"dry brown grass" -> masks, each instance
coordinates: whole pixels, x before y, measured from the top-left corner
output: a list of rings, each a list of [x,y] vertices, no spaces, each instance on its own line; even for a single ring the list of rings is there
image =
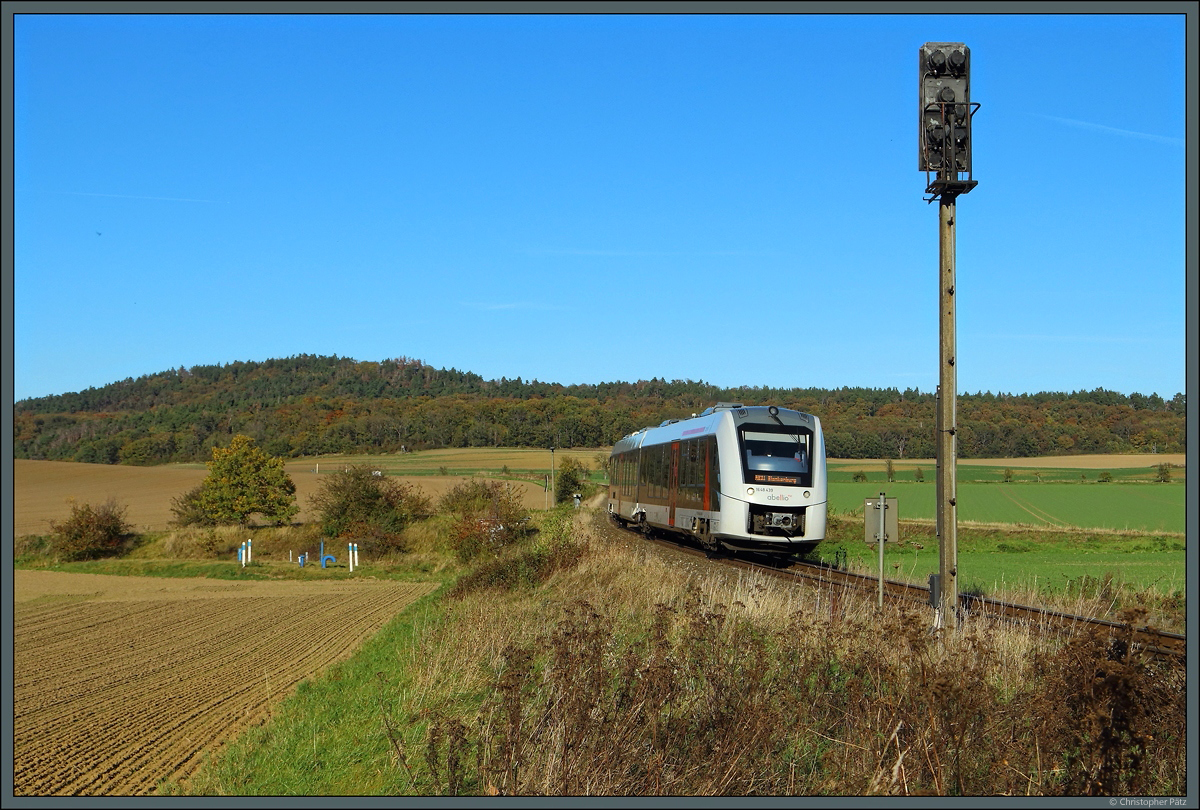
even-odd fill
[[[433,792],[520,795],[1113,795],[1174,793],[1182,787],[1184,727],[1181,672],[1143,660],[1105,638],[1082,637],[1066,643],[1040,633],[966,619],[951,638],[932,631],[927,614],[909,609],[877,609],[871,599],[844,592],[797,589],[771,580],[681,566],[628,545],[606,543],[598,530],[582,532],[580,558],[535,589],[483,589],[458,598],[435,633],[423,633],[406,660],[423,675],[402,703],[429,707],[426,760]],[[463,677],[462,661],[474,661],[460,693],[487,695],[478,712],[463,713],[445,685],[451,672]],[[1109,674],[1099,689],[1092,679],[1099,670]]]

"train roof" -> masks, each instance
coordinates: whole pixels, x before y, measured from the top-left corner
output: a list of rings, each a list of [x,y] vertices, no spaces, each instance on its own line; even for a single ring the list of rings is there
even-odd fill
[[[686,419],[667,419],[656,425],[645,426],[628,434],[619,441],[618,445],[632,441],[637,437],[650,431],[666,427],[679,422],[706,417],[726,410],[735,412],[735,416],[744,417],[750,413],[767,412],[774,406],[747,406],[741,403],[719,402],[698,414],[694,414]],[[776,411],[786,411],[799,414],[806,420],[816,420],[812,415],[790,409],[783,408]]]

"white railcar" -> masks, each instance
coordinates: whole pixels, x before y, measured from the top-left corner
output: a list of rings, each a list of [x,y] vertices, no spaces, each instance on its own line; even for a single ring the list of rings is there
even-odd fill
[[[705,548],[762,551],[804,555],[826,537],[827,477],[824,442],[820,421],[816,416],[773,406],[745,406],[734,403],[720,403],[694,417],[636,431],[616,443],[610,457],[608,511],[620,523],[695,537]]]

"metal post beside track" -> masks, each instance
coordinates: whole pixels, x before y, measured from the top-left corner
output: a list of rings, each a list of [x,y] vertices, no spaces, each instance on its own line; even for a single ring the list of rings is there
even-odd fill
[[[884,590],[884,556],[885,528],[886,522],[884,518],[886,508],[885,495],[884,491],[879,493],[878,507],[880,519],[877,536],[879,565],[879,581],[878,606],[881,610],[883,606]]]

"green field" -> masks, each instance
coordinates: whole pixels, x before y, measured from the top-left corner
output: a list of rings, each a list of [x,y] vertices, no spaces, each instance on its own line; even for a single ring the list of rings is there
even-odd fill
[[[1066,595],[1094,597],[1106,591],[1129,598],[1134,594],[1154,592],[1160,597],[1186,594],[1186,549],[1183,537],[1156,535],[1104,535],[1033,530],[1022,533],[1004,529],[993,530],[959,526],[957,561],[960,591],[1037,603],[1053,594],[1059,599]],[[939,569],[939,548],[933,527],[901,523],[899,542],[885,544],[884,576],[888,579],[925,585]],[[852,520],[836,523],[817,555],[826,562],[838,562],[841,554],[852,570],[870,575],[878,574],[878,556],[874,546],[867,543],[861,523]]]
[[[1020,524],[1048,528],[1078,527],[1157,532],[1184,533],[1186,528],[1185,487],[1182,483],[1041,483],[981,483],[960,481],[957,486],[957,518],[963,522]],[[914,483],[910,481],[852,483],[830,480],[829,504],[836,514],[861,514],[865,499],[878,497],[880,491],[898,499],[900,520],[934,520],[936,516],[936,488],[934,482]]]

